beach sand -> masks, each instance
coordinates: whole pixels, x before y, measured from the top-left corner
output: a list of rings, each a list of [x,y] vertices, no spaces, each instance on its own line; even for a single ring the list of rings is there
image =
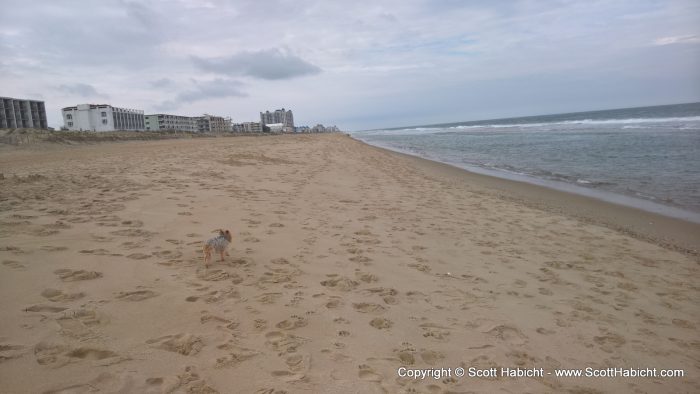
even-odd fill
[[[7,393],[186,393],[301,393],[613,392],[658,393],[700,392],[700,299],[697,250],[700,226],[523,184],[476,175],[435,163],[382,150],[341,135],[293,135],[66,145],[48,143],[0,150],[0,313],[0,392]],[[685,377],[590,378],[526,377],[455,377],[458,368],[542,368],[549,373],[558,368],[647,368],[684,370]],[[234,239],[224,263],[202,264],[201,244],[218,228],[231,229]],[[425,380],[398,377],[399,367],[411,369],[451,368],[452,376]]]

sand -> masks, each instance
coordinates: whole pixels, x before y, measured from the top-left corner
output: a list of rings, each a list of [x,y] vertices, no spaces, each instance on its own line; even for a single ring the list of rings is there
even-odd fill
[[[641,213],[507,181],[490,178],[371,147],[341,134],[126,142],[75,145],[43,144],[1,149],[0,155],[0,289],[0,391],[4,393],[185,393],[286,393],[611,392],[661,393],[700,392],[699,283],[697,251],[699,226],[672,219],[651,227],[635,223]],[[685,377],[590,378],[534,377],[456,377],[459,368],[542,368],[549,373],[558,368],[648,368],[684,370]],[[234,238],[225,261],[203,266],[200,246],[219,228],[231,229]],[[400,367],[411,369],[451,368],[452,376],[420,380],[397,376]]]

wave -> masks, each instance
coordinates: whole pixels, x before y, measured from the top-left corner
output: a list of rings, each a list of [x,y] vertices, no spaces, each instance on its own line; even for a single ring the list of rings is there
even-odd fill
[[[411,135],[437,133],[450,133],[459,132],[465,130],[480,130],[503,129],[561,126],[592,125],[626,125],[621,128],[645,128],[643,127],[634,127],[635,124],[666,123],[689,122],[700,122],[700,116],[689,116],[686,117],[644,118],[610,119],[589,119],[542,122],[504,123],[460,125],[445,127],[412,127],[400,129],[389,129],[362,131],[356,133],[362,135]],[[700,127],[700,124],[696,127],[681,127],[681,129],[692,129]]]

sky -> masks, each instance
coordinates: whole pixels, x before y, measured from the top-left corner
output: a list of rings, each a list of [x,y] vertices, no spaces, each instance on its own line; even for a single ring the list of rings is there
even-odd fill
[[[248,1],[187,0],[167,1],[28,1],[0,0],[0,96],[45,100],[50,127],[61,127],[61,108],[83,103],[101,103],[159,113],[195,116],[205,113],[231,117],[234,122],[259,121],[259,111],[292,108],[296,125],[336,125],[345,131],[700,101],[700,0],[481,1],[475,0],[321,1],[310,0]]]

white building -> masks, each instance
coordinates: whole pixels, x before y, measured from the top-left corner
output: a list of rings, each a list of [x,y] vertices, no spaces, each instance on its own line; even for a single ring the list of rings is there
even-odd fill
[[[105,104],[80,104],[76,106],[63,108],[62,113],[65,127],[69,130],[74,131],[91,131],[102,132],[120,130],[143,131],[145,127],[144,111],[140,110],[120,108]]]
[[[149,131],[166,130],[171,130],[191,132],[198,132],[198,117],[192,117],[163,114],[145,115],[145,130]]]
[[[232,129],[234,132],[245,133],[262,133],[262,125],[258,122],[243,122],[241,123],[235,123],[232,125]]]
[[[6,97],[0,97],[0,128],[40,128],[44,129],[48,128],[44,101],[17,99]]]
[[[281,133],[285,131],[285,127],[283,123],[269,123],[271,124],[266,124],[265,126],[270,132],[277,133]]]

